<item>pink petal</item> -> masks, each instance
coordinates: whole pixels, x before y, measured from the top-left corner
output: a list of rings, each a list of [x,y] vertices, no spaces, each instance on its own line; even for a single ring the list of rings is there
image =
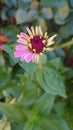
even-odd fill
[[[22,54],[20,59],[22,63],[25,59],[26,55],[30,54],[29,53],[29,50],[25,50],[24,54]]]
[[[15,48],[17,51],[21,51],[19,50],[24,51],[27,47],[24,45],[22,45],[20,44],[15,47]]]
[[[25,61],[28,63],[32,60],[33,54],[34,53],[29,52],[31,53],[28,53],[25,57]]]
[[[20,59],[20,60],[22,63],[25,59],[25,55],[22,55]]]
[[[20,38],[16,41],[20,43],[26,44],[28,42],[24,39]]]
[[[28,36],[29,35],[24,34],[26,33],[21,32],[20,35],[23,39],[27,40]]]
[[[14,56],[17,58],[23,56],[24,56],[29,53],[29,50],[25,49],[23,52],[22,50],[18,51],[18,50],[14,52]]]
[[[0,46],[0,51],[4,50],[3,49],[1,45]]]
[[[33,54],[32,58],[32,62],[36,62],[36,54]]]
[[[18,58],[21,57],[22,54],[23,56],[24,52],[25,51],[15,51],[14,53],[14,57]]]

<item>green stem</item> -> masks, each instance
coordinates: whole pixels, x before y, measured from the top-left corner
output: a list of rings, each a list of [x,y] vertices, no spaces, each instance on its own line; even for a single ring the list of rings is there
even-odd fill
[[[73,45],[73,41],[72,40],[66,43],[62,43],[64,44],[54,46],[54,49],[61,48],[65,48],[65,47]]]

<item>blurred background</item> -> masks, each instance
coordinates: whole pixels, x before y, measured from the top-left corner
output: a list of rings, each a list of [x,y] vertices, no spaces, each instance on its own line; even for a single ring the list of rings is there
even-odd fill
[[[12,95],[11,91],[9,94],[5,91],[8,87],[8,85],[10,86],[15,85],[14,77],[15,77],[17,73],[23,73],[23,69],[21,69],[17,63],[10,58],[9,59],[9,54],[13,59],[12,53],[14,52],[10,50],[9,49],[3,49],[3,45],[5,45],[5,44],[10,46],[16,43],[17,38],[16,35],[21,32],[21,31],[26,32],[26,27],[35,26],[41,26],[43,32],[47,31],[49,36],[51,36],[55,34],[57,34],[57,36],[55,39],[55,44],[57,45],[69,42],[72,40],[73,40],[73,0],[0,0],[0,101],[3,102],[6,100],[8,101],[12,98],[13,98],[15,94]],[[53,52],[49,53],[47,53],[48,60],[55,59],[53,58],[59,57],[61,58],[65,67],[68,67],[69,70],[67,76],[67,80],[66,84],[67,86],[68,100],[64,102],[66,102],[66,107],[64,107],[64,104],[58,105],[60,114],[64,114],[63,115],[69,123],[70,127],[73,128],[73,46],[68,46],[63,49],[57,49]],[[10,77],[14,79],[11,82]],[[8,72],[5,70],[8,69]],[[2,116],[2,111],[1,114]]]

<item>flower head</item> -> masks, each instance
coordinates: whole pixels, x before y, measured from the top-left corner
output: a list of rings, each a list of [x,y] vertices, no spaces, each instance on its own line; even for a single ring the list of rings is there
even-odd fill
[[[6,35],[0,35],[0,51],[4,50],[3,49],[3,45],[7,43],[7,42],[11,42],[10,41],[7,37]]]
[[[17,35],[18,39],[17,42],[21,44],[17,45],[16,45],[15,49],[17,50],[14,52],[14,57],[19,58],[20,58],[20,60],[21,62],[26,61],[28,64],[30,61],[38,63],[39,61],[39,59],[43,54],[44,53],[47,51],[53,51],[53,49],[54,48],[50,47],[53,43],[54,45],[54,38],[57,36],[55,35],[49,38],[48,38],[47,31],[45,34],[43,34],[40,25],[38,28],[37,25],[34,29],[33,25],[29,30],[28,26],[26,29],[28,33],[28,35],[22,32],[21,31],[20,35]]]

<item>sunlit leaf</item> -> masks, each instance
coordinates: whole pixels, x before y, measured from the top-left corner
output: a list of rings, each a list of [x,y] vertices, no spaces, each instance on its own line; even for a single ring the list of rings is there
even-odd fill
[[[54,16],[55,20],[56,23],[59,24],[63,24],[67,21],[64,20],[68,17],[69,13],[69,7],[67,2],[64,2],[66,3],[62,6],[58,8],[57,9]]]
[[[9,122],[8,121],[0,120],[0,129],[3,130],[11,130],[11,127]]]
[[[23,110],[22,107],[18,106],[20,105],[12,104],[4,103],[0,103],[0,109],[5,113],[9,120],[13,120],[17,122],[23,122],[25,119],[25,115]]]

